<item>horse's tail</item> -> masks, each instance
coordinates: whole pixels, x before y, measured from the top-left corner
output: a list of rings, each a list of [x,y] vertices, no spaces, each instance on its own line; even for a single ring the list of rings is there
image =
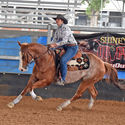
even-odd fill
[[[108,83],[112,83],[116,86],[121,89],[124,89],[125,91],[125,84],[120,84],[118,80],[118,76],[117,71],[114,67],[113,68],[111,64],[105,62],[104,65],[105,65],[106,73],[105,72],[106,76],[106,80]]]

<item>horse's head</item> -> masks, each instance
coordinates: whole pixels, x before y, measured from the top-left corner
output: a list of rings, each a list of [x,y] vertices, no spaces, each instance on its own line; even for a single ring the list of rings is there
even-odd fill
[[[28,64],[31,63],[32,59],[33,61],[33,58],[31,54],[28,49],[28,43],[23,43],[21,44],[18,40],[18,43],[20,47],[19,58],[20,56],[19,60],[20,58],[19,66],[19,70],[22,71],[26,71],[27,69]]]

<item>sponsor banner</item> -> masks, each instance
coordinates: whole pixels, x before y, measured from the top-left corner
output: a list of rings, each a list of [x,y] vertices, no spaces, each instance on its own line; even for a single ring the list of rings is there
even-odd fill
[[[125,70],[125,35],[121,34],[105,33],[97,33],[99,34],[94,34],[86,36],[84,35],[83,37],[80,33],[80,35],[75,35],[76,40],[82,44],[82,50],[85,51],[91,52],[95,54],[104,61],[109,63],[113,65],[112,66],[116,68],[121,70]]]

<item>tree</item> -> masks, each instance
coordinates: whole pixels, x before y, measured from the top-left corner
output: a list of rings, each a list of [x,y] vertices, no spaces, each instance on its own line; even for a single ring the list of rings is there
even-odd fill
[[[86,12],[86,13],[88,16],[89,18],[90,16],[90,26],[97,26],[98,18],[100,14],[101,6],[102,3],[102,8],[104,8],[106,3],[110,2],[108,1],[110,0],[82,0],[82,4],[85,4],[87,1],[88,6]]]

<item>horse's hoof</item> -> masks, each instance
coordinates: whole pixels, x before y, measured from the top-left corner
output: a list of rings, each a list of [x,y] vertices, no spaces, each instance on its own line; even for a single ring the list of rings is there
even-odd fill
[[[10,108],[13,108],[14,107],[14,103],[12,102],[11,102],[8,104],[6,105]]]
[[[36,96],[35,100],[38,101],[43,101],[42,97],[38,96]]]
[[[60,106],[59,105],[56,109],[58,110],[56,111],[62,111],[62,107]]]

